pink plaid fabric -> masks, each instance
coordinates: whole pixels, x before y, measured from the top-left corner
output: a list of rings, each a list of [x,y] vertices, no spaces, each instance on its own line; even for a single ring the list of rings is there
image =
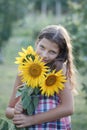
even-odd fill
[[[50,122],[46,122],[42,124],[36,125],[29,127],[29,130],[71,130],[71,121],[70,117],[65,117],[63,118],[59,119],[61,120],[57,120]],[[34,114],[45,112],[57,107],[59,105],[60,101],[58,95],[55,94],[54,96],[50,96],[50,97],[39,95],[39,103],[36,109]]]

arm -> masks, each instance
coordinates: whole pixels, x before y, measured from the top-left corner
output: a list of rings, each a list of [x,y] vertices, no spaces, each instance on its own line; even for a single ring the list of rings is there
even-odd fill
[[[47,112],[46,112],[32,116],[31,117],[31,123],[32,125],[37,124],[41,124],[42,123],[51,121],[62,118],[63,117],[68,116],[73,114],[73,106],[74,106],[72,93],[69,87],[67,85],[64,90],[61,92],[59,96],[60,96],[62,102],[61,103],[58,107]]]
[[[24,115],[23,114],[19,115],[20,114],[16,115],[15,116],[13,119],[14,124],[18,124],[17,127],[23,127],[39,124],[41,124],[45,122],[53,121],[57,119],[59,119],[63,117],[68,116],[72,114],[73,114],[73,105],[74,107],[73,102],[73,98],[72,93],[69,86],[70,86],[68,82],[64,85],[66,86],[64,90],[62,91],[61,92],[59,96],[60,96],[62,102],[61,103],[59,106],[51,110],[50,110],[47,112],[42,113],[30,116]],[[20,121],[21,119],[21,123]]]
[[[9,103],[8,107],[6,109],[6,117],[10,119],[14,117],[14,109],[16,104],[20,99],[20,97],[16,98],[16,93],[18,89],[18,85],[19,86],[22,84],[21,79],[22,78],[17,75],[14,86],[13,90]]]

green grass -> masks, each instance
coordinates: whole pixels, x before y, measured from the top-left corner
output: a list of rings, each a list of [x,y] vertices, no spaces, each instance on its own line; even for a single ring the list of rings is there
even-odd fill
[[[75,112],[73,116],[72,117],[72,124],[73,130],[87,130],[87,105],[84,99],[83,100],[83,96],[81,94],[76,97],[75,98]]]
[[[15,56],[17,56],[18,52],[21,48],[21,45],[19,44],[17,44],[17,38],[16,40],[12,39],[11,39],[8,45],[9,46],[7,46],[3,49],[3,53],[5,60],[4,64],[1,64],[0,67],[0,118],[5,118],[5,110],[8,104],[12,91],[15,80],[15,79],[17,72],[17,67],[14,63],[15,59]],[[87,130],[87,105],[83,97],[85,93],[81,92],[81,85],[79,86],[78,84],[79,91],[79,95],[75,96],[75,111],[72,117],[72,124],[73,130]],[[82,80],[81,76],[80,78],[79,76],[79,81]],[[86,79],[87,78],[83,77],[84,81],[86,81]]]

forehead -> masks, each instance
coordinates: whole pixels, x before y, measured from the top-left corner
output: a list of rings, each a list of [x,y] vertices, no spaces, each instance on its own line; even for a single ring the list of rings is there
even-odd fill
[[[42,39],[41,39],[39,43],[38,44],[38,45],[42,45],[46,48],[50,48],[49,49],[58,51],[59,49],[57,44],[56,43],[49,40],[45,38],[44,38]]]

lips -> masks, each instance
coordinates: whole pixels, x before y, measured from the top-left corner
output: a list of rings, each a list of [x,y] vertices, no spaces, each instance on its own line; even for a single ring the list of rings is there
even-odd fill
[[[42,59],[43,62],[48,63],[48,60]]]

